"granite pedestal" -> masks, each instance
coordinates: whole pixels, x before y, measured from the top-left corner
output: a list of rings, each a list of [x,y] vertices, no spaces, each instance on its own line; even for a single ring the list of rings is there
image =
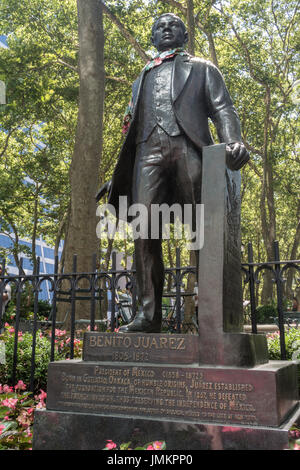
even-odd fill
[[[288,442],[288,430],[299,414],[296,364],[290,361],[272,361],[252,367],[221,367],[201,365],[196,360],[198,352],[198,336],[155,334],[151,335],[135,334],[127,335],[91,332],[85,334],[83,360],[59,361],[49,365],[47,410],[35,410],[33,449],[102,449],[107,438],[119,443],[134,439],[141,444],[154,440],[166,440],[168,450],[211,449],[284,449]]]

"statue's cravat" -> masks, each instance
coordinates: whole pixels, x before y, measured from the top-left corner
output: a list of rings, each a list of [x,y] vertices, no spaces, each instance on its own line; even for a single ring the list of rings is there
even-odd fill
[[[177,55],[190,55],[182,48],[177,48],[170,50],[159,53],[150,61],[146,65],[142,71],[147,71],[162,64],[164,60],[169,59]],[[133,102],[132,96],[126,108],[123,120],[122,132],[125,134],[127,133],[132,119]]]

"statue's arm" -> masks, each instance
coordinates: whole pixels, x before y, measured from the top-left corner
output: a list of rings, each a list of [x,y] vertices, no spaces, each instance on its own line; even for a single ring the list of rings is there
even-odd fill
[[[227,143],[226,151],[227,161],[227,166],[232,170],[238,170],[243,167],[250,157],[248,152],[242,141],[240,123],[239,118],[221,73],[213,64],[207,64],[205,88],[209,116],[212,120],[216,128],[220,142]]]

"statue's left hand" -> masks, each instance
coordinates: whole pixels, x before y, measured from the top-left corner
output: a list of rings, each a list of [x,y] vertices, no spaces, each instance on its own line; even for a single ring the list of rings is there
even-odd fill
[[[229,169],[234,170],[236,170],[235,171],[240,169],[247,163],[250,158],[249,154],[246,148],[243,143],[238,142],[236,143],[231,143],[226,145],[226,163]]]

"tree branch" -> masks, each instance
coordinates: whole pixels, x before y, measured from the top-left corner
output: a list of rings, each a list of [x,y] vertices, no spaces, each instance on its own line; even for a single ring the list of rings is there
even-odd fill
[[[5,141],[4,147],[0,154],[0,158],[3,157],[6,151],[8,146],[9,140],[11,136],[16,129],[17,128],[14,128],[10,130],[7,135]]]
[[[64,66],[70,69],[78,74],[79,72],[79,71],[78,67],[72,66],[74,65],[69,64],[61,59],[59,57],[57,60],[57,64],[58,62],[59,64]]]
[[[143,49],[136,40],[129,32],[119,20],[111,11],[102,1],[103,11],[111,20],[118,28],[123,36],[124,36],[133,47],[144,62],[148,62],[151,58],[145,53]]]
[[[123,78],[110,76],[105,76],[106,80],[116,81],[122,83],[126,84],[126,85],[130,86],[133,84],[127,80]]]
[[[187,15],[187,8],[181,3],[176,0],[161,0],[163,4],[164,3],[167,3],[174,7],[179,9],[184,15]]]

